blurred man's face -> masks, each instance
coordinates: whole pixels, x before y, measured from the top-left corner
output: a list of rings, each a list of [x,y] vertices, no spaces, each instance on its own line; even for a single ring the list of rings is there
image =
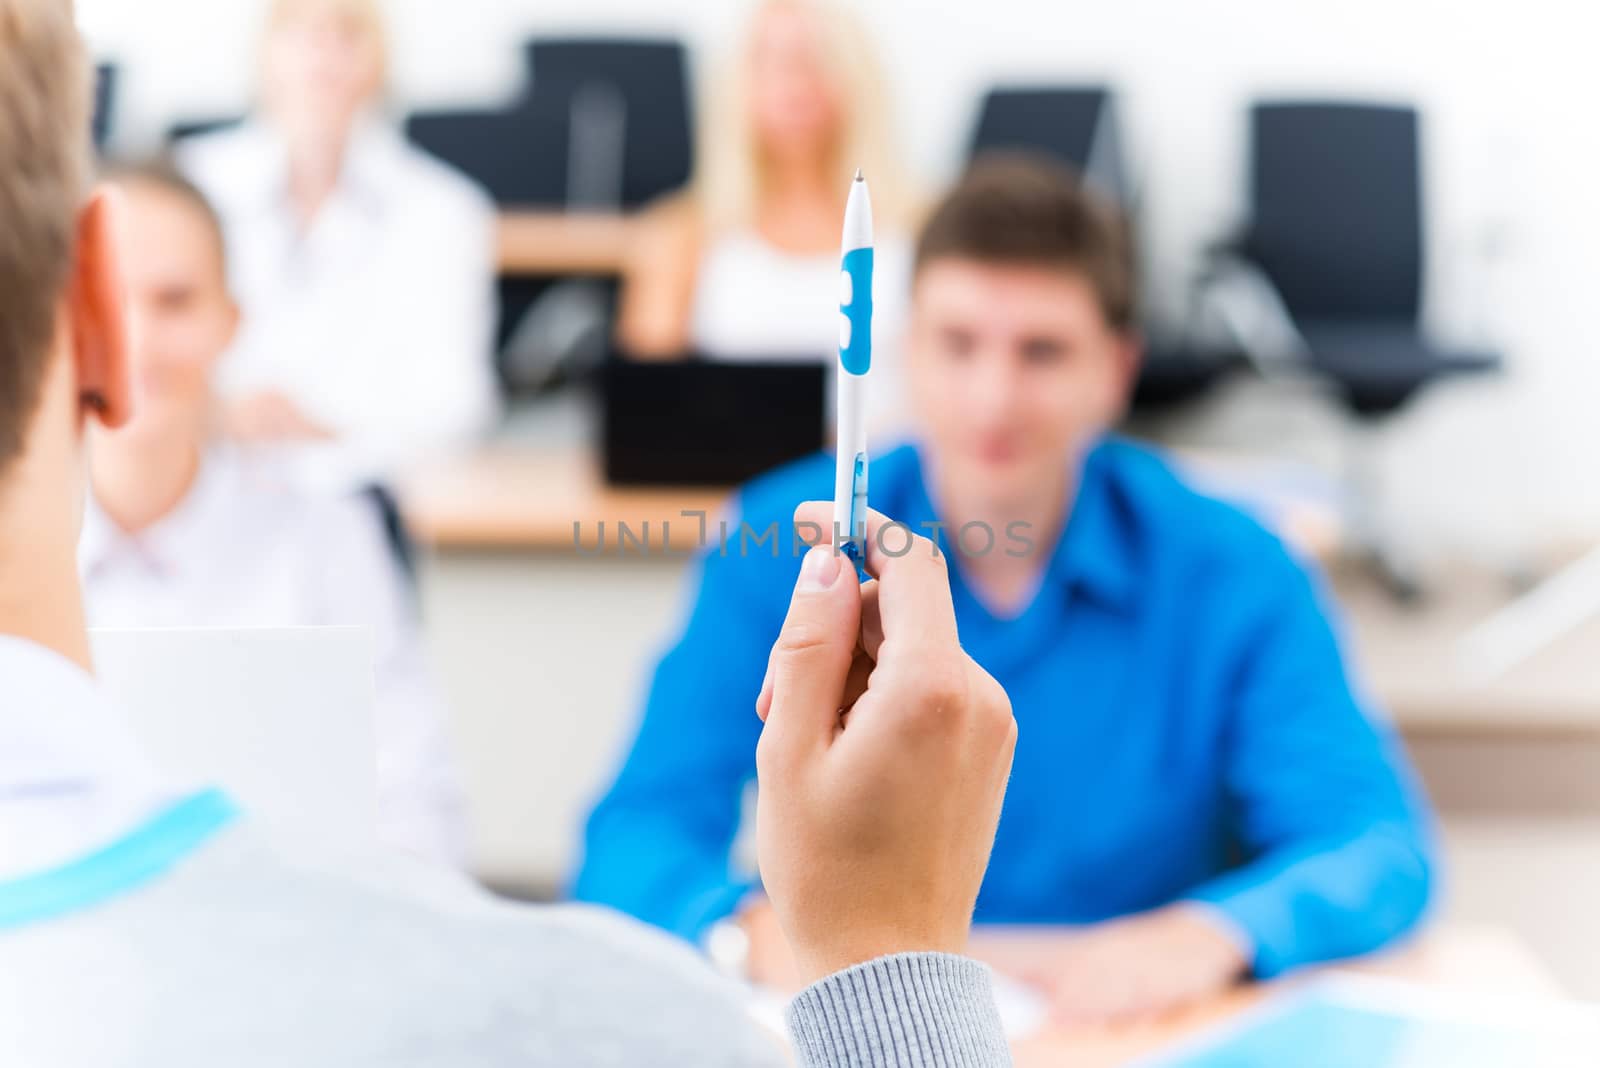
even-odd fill
[[[924,265],[915,283],[907,360],[909,393],[942,479],[965,498],[1002,509],[1058,492],[1073,462],[1122,415],[1137,365],[1137,343],[1108,324],[1090,281],[1078,274],[1044,267],[1001,265],[949,257]]]
[[[380,44],[361,20],[332,6],[322,10],[314,6],[274,29],[268,37],[265,56],[265,92],[268,105],[278,119],[295,130],[324,126],[342,130],[380,91],[381,65]]]
[[[127,428],[105,436],[113,448],[118,440],[148,440],[175,434],[190,437],[203,433],[210,414],[212,369],[233,338],[238,314],[227,289],[222,249],[206,218],[192,205],[174,193],[135,181],[125,185],[123,263],[133,344],[131,367],[134,383],[134,414]]]
[[[819,51],[818,37],[807,13],[789,7],[768,8],[757,20],[747,61],[750,65],[750,116],[761,151],[771,158],[811,160],[827,150],[837,131],[839,102]]]

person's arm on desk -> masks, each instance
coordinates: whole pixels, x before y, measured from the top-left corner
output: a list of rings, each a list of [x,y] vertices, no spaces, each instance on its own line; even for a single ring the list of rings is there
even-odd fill
[[[926,539],[915,538],[908,554],[892,559],[875,548],[883,517],[871,514],[867,566],[880,580],[863,588],[849,562],[828,545],[808,553],[756,707],[765,724],[758,747],[758,839],[763,880],[804,979],[813,981],[790,1005],[789,1024],[799,1058],[806,1067],[1007,1066],[1010,1060],[985,967],[961,957],[999,817],[1017,735],[1006,693],[960,647],[943,559]],[[832,505],[803,505],[801,514],[824,530]]]
[[[1069,1020],[1119,1019],[1156,1013],[1211,995],[1248,974],[1265,979],[1302,965],[1370,952],[1401,935],[1418,921],[1429,898],[1432,862],[1426,805],[1392,732],[1369,717],[1352,691],[1327,613],[1306,573],[1286,557],[1262,562],[1255,589],[1238,591],[1256,602],[1255,625],[1241,646],[1240,680],[1223,746],[1223,774],[1245,863],[1166,907],[1053,939],[1031,975],[1050,989],[1058,1015]]]
[[[671,195],[648,208],[636,223],[633,237],[624,259],[616,338],[620,347],[630,358],[647,361],[670,360],[684,356],[690,345],[690,317],[697,282],[701,240],[697,209],[687,194]]]
[[[1212,909],[1248,943],[1253,974],[1268,978],[1299,966],[1371,952],[1402,936],[1420,920],[1431,896],[1434,864],[1431,814],[1419,783],[1392,728],[1365,708],[1346,671],[1330,617],[1332,609],[1304,570],[1286,558],[1264,575],[1263,612],[1243,671],[1226,748],[1226,785],[1234,806],[1236,833],[1247,862],[1188,896],[1201,907]]]

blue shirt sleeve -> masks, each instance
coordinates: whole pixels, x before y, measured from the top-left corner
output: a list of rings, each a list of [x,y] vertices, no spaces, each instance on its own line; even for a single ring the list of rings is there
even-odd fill
[[[1256,570],[1264,584],[1241,594],[1256,607],[1245,610],[1235,697],[1222,743],[1226,786],[1244,864],[1194,891],[1190,897],[1218,908],[1252,943],[1254,974],[1266,978],[1302,965],[1371,952],[1404,933],[1420,920],[1430,897],[1434,868],[1431,816],[1416,778],[1392,729],[1364,708],[1346,675],[1328,604],[1308,573],[1280,551]]]
[[[726,555],[715,545],[699,559],[691,609],[682,636],[656,666],[637,735],[614,783],[592,812],[585,832],[585,854],[573,891],[577,899],[610,906],[696,942],[710,925],[733,912],[754,882],[731,872],[730,851],[738,826],[743,791],[754,775],[754,754],[761,727],[754,707],[787,599],[779,589],[782,565],[770,558],[769,546],[741,551],[736,533]]]

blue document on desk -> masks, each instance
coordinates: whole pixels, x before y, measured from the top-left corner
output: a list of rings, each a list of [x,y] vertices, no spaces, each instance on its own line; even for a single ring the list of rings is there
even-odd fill
[[[1584,1012],[1498,1012],[1490,1001],[1441,1008],[1436,998],[1414,1003],[1404,995],[1382,997],[1358,986],[1329,984],[1278,997],[1215,1033],[1147,1063],[1146,1068],[1564,1068],[1600,1064],[1600,1032]]]

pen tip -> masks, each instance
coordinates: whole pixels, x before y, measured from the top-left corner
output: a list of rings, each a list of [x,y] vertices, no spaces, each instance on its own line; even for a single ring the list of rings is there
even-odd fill
[[[854,181],[859,182],[864,181],[864,178],[861,169],[858,167],[855,172]]]

